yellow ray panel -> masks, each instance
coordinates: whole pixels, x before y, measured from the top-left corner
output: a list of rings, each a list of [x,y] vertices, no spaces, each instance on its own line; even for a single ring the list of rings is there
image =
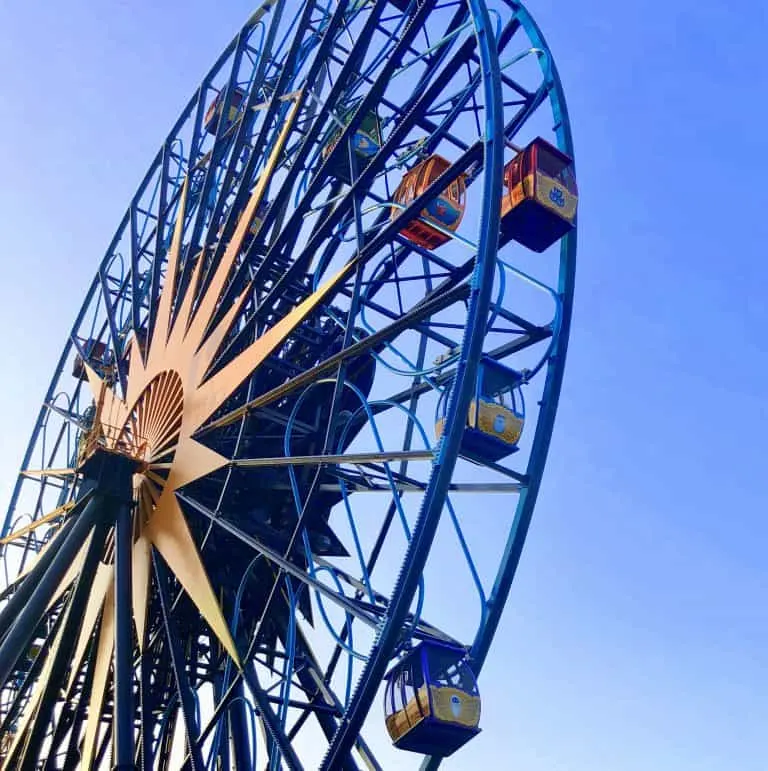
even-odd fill
[[[143,534],[134,542],[132,565],[133,574],[132,579],[132,593],[133,611],[140,651],[143,650],[146,622],[148,595],[150,580],[151,543]]]
[[[82,665],[87,646],[95,628],[99,616],[104,606],[108,591],[112,586],[114,566],[100,562],[97,567],[87,605],[84,613],[79,635],[73,658],[73,663],[67,688],[70,690]]]
[[[198,364],[195,371],[197,379],[194,385],[199,387],[209,368],[220,346],[241,308],[244,301],[253,289],[250,283],[248,286],[233,303],[225,315],[216,327],[208,336],[199,348],[196,358]]]
[[[205,254],[205,250],[202,250],[198,255],[187,290],[176,317],[172,331],[169,340],[169,347],[174,347],[181,344],[186,334],[191,314],[192,305],[197,289],[200,277]]]
[[[164,285],[158,303],[158,308],[149,356],[150,366],[164,350],[169,336],[170,317],[176,279],[179,255],[182,243],[189,178],[187,177],[184,182],[176,218],[176,223],[168,256]]]
[[[247,348],[223,369],[215,374],[190,396],[192,403],[189,407],[190,421],[194,420],[196,430],[221,404],[282,342],[316,307],[332,289],[348,277],[356,263],[351,261],[282,319]]]
[[[301,93],[298,91],[292,108],[289,112],[270,156],[267,160],[233,235],[223,254],[208,288],[201,300],[190,327],[190,337],[201,343],[207,327],[213,315],[235,259],[241,250],[242,244],[256,211],[262,200],[268,184],[277,166],[292,128],[293,122],[301,105]]]
[[[240,669],[240,662],[235,646],[195,544],[174,493],[168,487],[162,496],[155,512],[145,532],[146,537],[154,544],[200,612],[236,664]]]
[[[217,453],[187,436],[182,436],[177,447],[176,457],[167,480],[166,487],[174,490],[178,489],[191,482],[221,468],[229,462],[226,457]]]
[[[53,510],[49,513],[1,539],[0,544],[5,544],[22,537],[38,527],[51,521],[59,517],[67,512],[76,504],[73,500]]]
[[[92,768],[96,747],[96,742],[101,721],[101,713],[111,665],[114,642],[114,593],[109,591],[105,601],[100,635],[98,645],[86,725],[86,729],[81,754],[81,767],[87,771]]]
[[[76,469],[72,468],[62,468],[60,469],[26,469],[21,472],[21,475],[29,478],[56,477],[64,478],[74,476],[76,473]]]

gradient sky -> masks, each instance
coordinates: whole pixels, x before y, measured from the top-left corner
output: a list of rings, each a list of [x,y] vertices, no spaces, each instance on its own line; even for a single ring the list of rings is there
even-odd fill
[[[765,771],[768,767],[768,529],[765,484],[768,372],[768,276],[763,99],[768,93],[765,54],[768,26],[763,4],[674,0],[665,4],[532,0],[529,4],[552,48],[566,89],[576,147],[581,200],[577,295],[566,379],[546,476],[516,584],[481,682],[484,699],[483,733],[444,768],[537,771]],[[0,3],[0,149],[3,179],[0,185],[0,306],[2,381],[0,388],[0,499],[4,507],[32,424],[65,337],[93,272],[147,164],[200,77],[254,7],[248,2],[73,0],[61,5],[7,0]]]

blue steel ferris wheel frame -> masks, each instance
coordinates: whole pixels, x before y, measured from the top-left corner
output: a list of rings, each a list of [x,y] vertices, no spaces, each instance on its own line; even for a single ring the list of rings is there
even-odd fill
[[[495,40],[488,8],[483,0],[468,0],[478,41],[486,109],[484,154],[486,171],[477,259],[472,279],[472,291],[461,357],[448,406],[447,429],[441,440],[431,479],[398,581],[389,615],[380,632],[369,662],[360,679],[348,715],[323,762],[322,771],[332,769],[349,749],[360,730],[388,664],[430,550],[458,455],[463,429],[463,415],[467,414],[482,352],[482,321],[489,311],[498,244],[502,187],[497,181],[501,179],[503,163],[503,115],[500,66],[497,49],[488,41]],[[575,278],[576,234],[574,230],[565,236],[561,245],[559,291],[562,304],[559,331],[549,359],[543,398],[524,486],[518,503],[513,525],[481,625],[470,651],[469,660],[477,674],[481,670],[497,628],[517,569],[536,501],[549,448],[563,377],[572,309]],[[575,161],[572,137],[563,88],[554,62],[547,54],[544,75],[550,78],[550,97],[559,147]],[[542,33],[522,3],[506,0],[532,40],[542,52],[549,52]],[[430,756],[421,766],[425,771],[438,768],[442,758]]]
[[[447,409],[446,429],[438,443],[433,467],[414,529],[396,584],[367,662],[321,767],[325,770],[339,768],[357,739],[398,641],[432,545],[459,453],[464,421],[476,382],[485,332],[483,320],[488,317],[496,267],[505,140],[501,87],[502,75],[492,20],[484,0],[467,0],[474,27],[483,86],[485,119],[482,153],[484,168],[479,246],[470,282],[467,321]],[[486,659],[518,566],[543,474],[562,385],[572,308],[575,276],[576,230],[564,237],[560,249],[558,296],[561,303],[557,329],[552,329],[552,344],[546,362],[546,376],[533,442],[511,530],[481,622],[470,651],[470,662],[478,672]],[[74,348],[84,355],[73,335],[82,325],[88,306],[99,291],[108,294],[108,275],[121,232],[127,228],[136,247],[130,254],[132,298],[139,296],[138,227],[143,215],[141,203],[151,181],[160,169],[159,191],[164,196],[169,181],[181,166],[175,143],[179,128],[195,113],[195,135],[199,137],[210,82],[220,66],[232,55],[243,56],[242,34],[258,21],[258,11],[223,53],[183,111],[154,160],[131,203],[91,285],[60,359],[21,466],[28,468],[40,431],[44,429],[48,406],[56,399],[55,386]],[[541,32],[524,6],[514,0],[503,0],[536,48],[547,88],[540,101],[548,99],[552,107],[555,134],[560,148],[573,159],[574,152],[563,87]],[[160,260],[153,260],[153,275],[147,288],[152,309],[160,284]],[[19,495],[21,476],[14,490],[1,535],[5,536],[13,529],[12,514]],[[119,318],[107,317],[111,341],[116,342],[121,334]],[[224,115],[230,107],[234,86],[235,67],[221,108]],[[210,195],[215,179],[207,171],[200,196]],[[156,249],[159,253],[165,233],[162,221],[157,223]],[[172,201],[162,200],[158,209],[172,220]],[[427,758],[421,768],[436,769],[441,758]],[[138,329],[138,307],[132,303],[130,323]],[[291,750],[284,747],[284,759],[294,768]],[[285,742],[285,736],[272,735],[277,744]],[[384,6],[387,0],[377,0],[376,5]],[[199,217],[196,229],[203,227]]]

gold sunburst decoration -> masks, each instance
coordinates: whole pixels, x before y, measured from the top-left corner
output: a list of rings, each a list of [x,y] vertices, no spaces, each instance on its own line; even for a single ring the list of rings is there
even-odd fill
[[[238,653],[175,492],[184,486],[225,466],[230,460],[192,438],[233,392],[354,269],[354,259],[223,367],[210,374],[211,365],[253,287],[249,285],[228,309],[219,307],[226,282],[283,151],[301,102],[298,92],[234,233],[204,290],[199,292],[203,259],[197,258],[187,290],[173,305],[179,270],[189,179],[184,182],[153,331],[144,356],[134,336],[131,342],[126,389],[123,399],[91,366],[83,365],[98,406],[96,420],[90,434],[105,449],[131,456],[140,463],[134,478],[135,517],[132,560],[133,614],[139,646],[143,645],[149,596],[152,547],[156,548],[236,665],[241,666]],[[70,670],[70,689],[80,671],[94,628],[102,617],[81,759],[83,768],[89,768],[93,760],[114,648],[114,565],[102,560],[97,569]],[[20,741],[34,712],[47,673],[43,670],[14,737]],[[75,579],[85,559],[86,543],[59,587],[58,598]],[[51,661],[59,643],[56,639],[47,655]],[[89,453],[86,446],[81,456],[84,461]]]

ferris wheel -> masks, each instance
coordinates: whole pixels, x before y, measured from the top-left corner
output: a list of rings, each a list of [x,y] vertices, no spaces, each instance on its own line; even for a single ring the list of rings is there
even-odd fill
[[[526,8],[512,0],[331,0],[325,3],[266,0],[227,47],[182,111],[129,203],[68,335],[29,442],[1,534],[4,574],[0,613],[0,762],[3,768],[381,769],[410,762],[433,770],[480,731],[480,675],[513,580],[542,478],[563,375],[574,285],[577,193],[569,122],[556,64]]]

